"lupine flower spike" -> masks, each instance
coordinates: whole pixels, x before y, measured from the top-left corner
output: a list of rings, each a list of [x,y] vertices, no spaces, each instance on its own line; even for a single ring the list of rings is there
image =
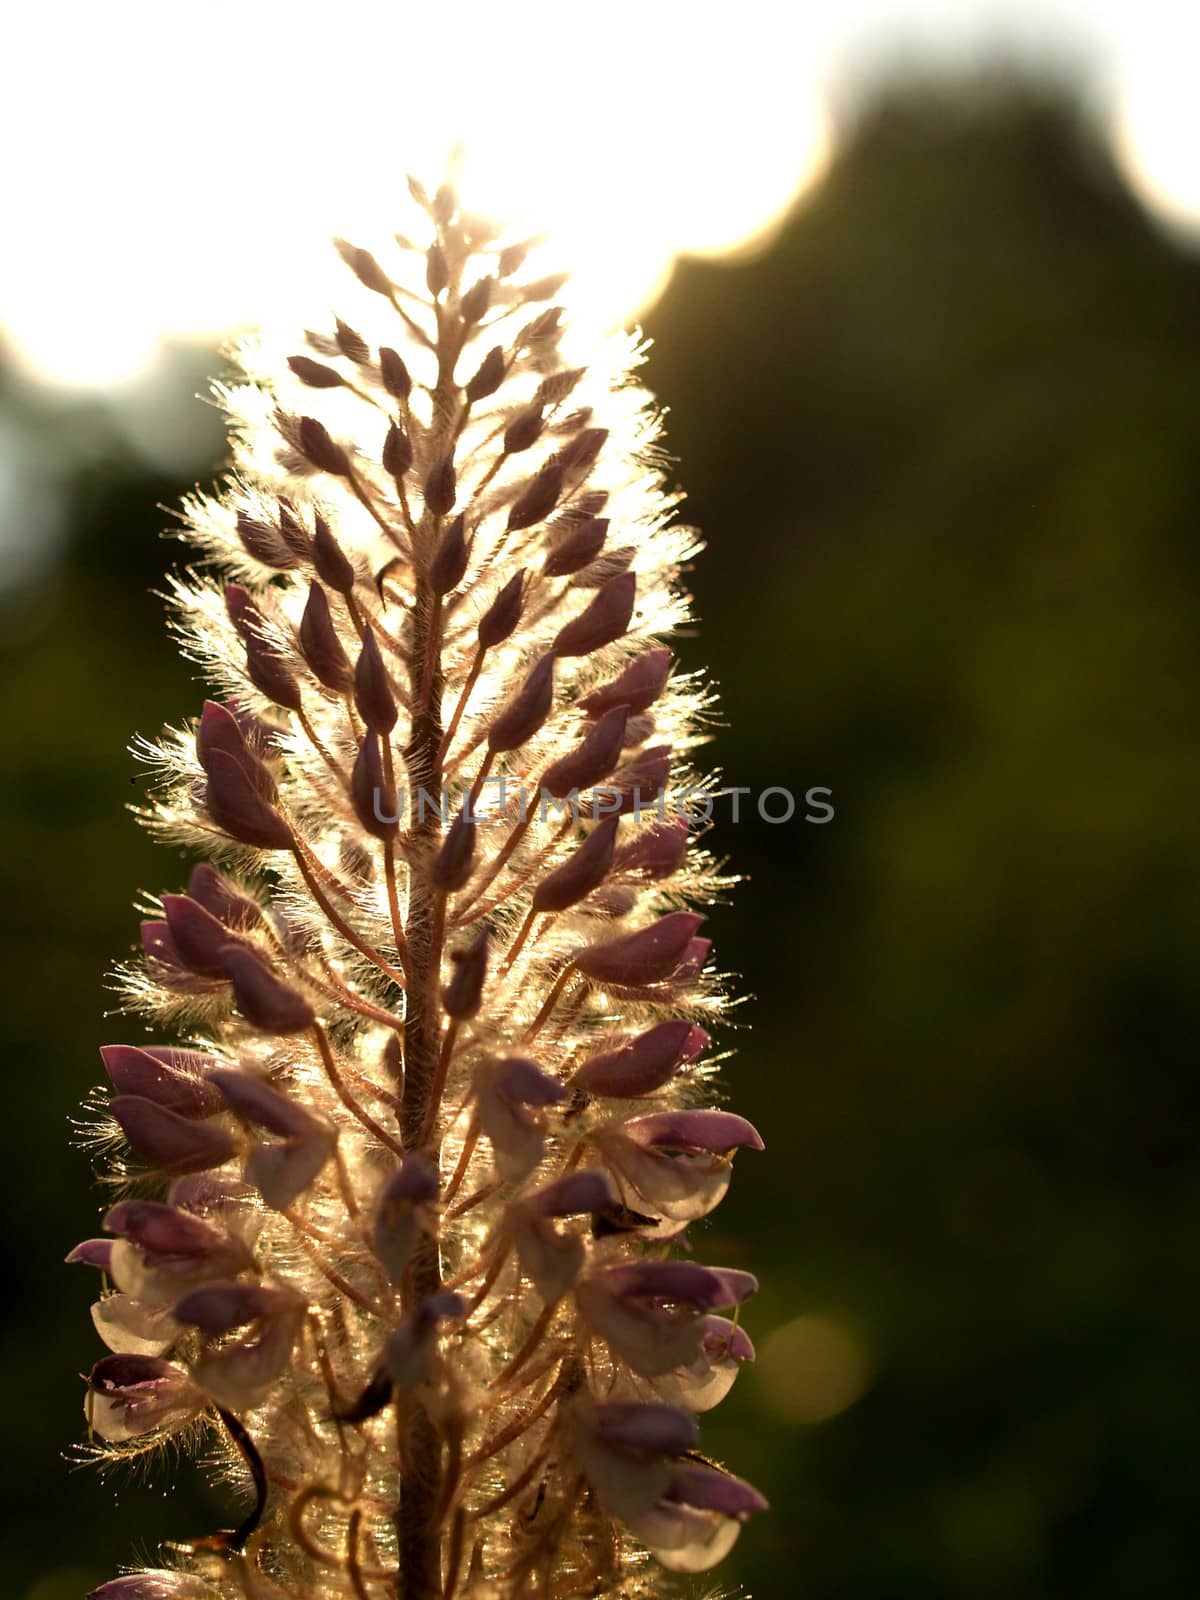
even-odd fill
[[[304,334],[302,349],[274,365],[262,345],[240,350],[244,380],[220,392],[233,420],[235,467],[222,495],[186,506],[198,563],[174,584],[175,623],[213,698],[145,751],[160,783],[142,819],[164,842],[200,856],[183,892],[163,893],[142,928],[143,955],[120,972],[127,1012],[148,1022],[155,1042],[106,1044],[102,1140],[111,1201],[98,1232],[69,1256],[103,1273],[94,1326],[107,1349],[86,1378],[85,1412],[96,1452],[123,1459],[178,1436],[224,1464],[245,1505],[237,1528],[169,1548],[164,1568],[115,1577],[92,1600],[501,1600],[662,1595],[665,1569],[692,1574],[721,1559],[762,1497],[701,1454],[697,1416],[721,1400],[753,1350],[738,1315],[756,1280],[685,1255],[682,1234],[720,1203],[738,1150],[762,1148],[753,1126],[711,1103],[710,1035],[726,1004],[697,912],[723,885],[699,839],[706,786],[689,765],[707,692],[673,669],[669,638],[688,616],[679,573],[698,547],[664,487],[657,414],[630,374],[640,352],[626,336],[576,354],[561,279],[522,275],[526,248],[462,212],[454,190],[410,185],[418,220],[385,259],[343,242],[349,319]]]

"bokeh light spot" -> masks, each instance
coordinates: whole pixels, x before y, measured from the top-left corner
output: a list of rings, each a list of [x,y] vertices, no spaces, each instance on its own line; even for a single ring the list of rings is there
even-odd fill
[[[871,1364],[862,1339],[845,1321],[826,1314],[810,1313],[793,1319],[772,1332],[761,1349],[755,1372],[773,1410],[787,1420],[805,1424],[823,1423],[845,1411],[863,1395],[872,1378]]]

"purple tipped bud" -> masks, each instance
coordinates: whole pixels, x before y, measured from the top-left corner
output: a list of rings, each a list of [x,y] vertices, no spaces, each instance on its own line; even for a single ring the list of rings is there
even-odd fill
[[[560,655],[579,656],[590,654],[624,635],[632,617],[637,585],[635,574],[626,572],[610,579],[598,592],[582,613],[564,626],[555,640],[555,649]]]
[[[176,1429],[186,1425],[205,1407],[206,1399],[181,1368],[155,1357],[132,1355],[109,1355],[96,1364],[89,1375],[85,1413],[92,1428],[110,1443],[120,1443],[163,1428]]]
[[[595,463],[608,437],[608,429],[593,427],[582,429],[559,453],[559,458],[565,471],[580,475],[587,473]],[[590,415],[590,411],[584,411],[580,420]]]
[[[429,580],[433,592],[440,596],[447,594],[461,583],[467,569],[470,548],[465,532],[465,518],[461,513],[443,535],[430,565]]]
[[[429,247],[426,257],[426,284],[435,301],[446,288],[449,280],[448,269],[444,251],[439,243],[435,242]]]
[[[205,1117],[221,1109],[221,1098],[203,1074],[204,1067],[215,1064],[214,1058],[187,1051],[162,1050],[155,1052],[127,1045],[102,1046],[100,1052],[106,1070],[118,1094],[144,1098],[186,1117]]]
[[[468,383],[465,391],[468,402],[472,404],[493,394],[499,387],[505,375],[506,362],[503,350],[497,346],[490,350],[474,375]]]
[[[286,710],[299,711],[301,707],[301,693],[298,681],[290,666],[278,648],[263,635],[249,629],[244,633],[247,673],[254,685],[269,699]]]
[[[369,727],[362,741],[351,776],[351,796],[356,814],[365,829],[376,837],[386,839],[394,836],[398,826],[398,802],[394,784],[385,779],[379,736]]]
[[[480,1006],[487,965],[489,931],[486,925],[465,949],[452,952],[450,958],[455,970],[442,990],[442,1002],[447,1015],[458,1022],[475,1016]]]
[[[399,484],[411,468],[413,460],[413,448],[405,431],[397,423],[392,423],[389,427],[382,450],[381,461],[384,468]]]
[[[574,854],[539,883],[533,895],[533,910],[540,913],[564,911],[587,896],[603,881],[612,865],[616,833],[620,820],[612,816],[598,825]]]
[[[298,566],[301,559],[282,536],[279,530],[252,517],[243,510],[237,513],[237,530],[239,539],[246,552],[264,565],[277,570],[289,570]]]
[[[671,974],[686,954],[688,946],[703,918],[692,913],[674,912],[661,918],[647,927],[630,934],[582,949],[574,958],[576,966],[587,976],[599,982],[636,987],[660,981]]]
[[[682,1065],[695,1059],[708,1045],[709,1037],[703,1029],[682,1019],[662,1023],[623,1043],[618,1047],[591,1057],[579,1068],[572,1079],[573,1086],[586,1094],[619,1098],[636,1098],[653,1093],[671,1079]]]
[[[318,577],[336,592],[349,595],[355,586],[355,574],[353,566],[338,544],[325,519],[318,512],[314,518],[314,534],[312,548],[312,558]]]
[[[303,1137],[326,1126],[303,1107],[284,1095],[260,1078],[238,1070],[222,1067],[213,1070],[208,1077],[231,1110],[242,1119],[285,1138]]]
[[[383,383],[388,393],[398,400],[406,401],[411,393],[412,381],[405,363],[398,353],[390,347],[380,347],[380,370]]]
[[[261,925],[263,920],[261,910],[255,902],[237,892],[216,868],[207,863],[198,863],[189,877],[188,892],[193,899],[227,928],[240,931]]]
[[[570,528],[556,539],[548,551],[543,568],[544,574],[549,577],[567,576],[578,572],[596,558],[603,547],[610,524],[608,518],[590,518],[578,526]]]
[[[431,875],[434,886],[443,893],[453,893],[464,887],[472,873],[476,847],[477,824],[464,810],[454,819],[434,860]]]
[[[166,921],[146,920],[140,924],[140,933],[143,949],[152,977],[167,988],[183,991],[204,987],[195,978],[191,968],[184,962],[176,947]]]
[[[219,753],[241,766],[250,785],[261,798],[269,803],[275,799],[277,790],[272,774],[255,752],[241,720],[229,708],[207,700],[196,734],[197,757],[206,774],[210,774],[213,758]]]
[[[299,630],[300,647],[307,665],[321,684],[335,693],[346,694],[354,682],[353,669],[333,623],[326,592],[318,582],[312,582]]]
[[[108,1107],[130,1144],[141,1157],[158,1169],[177,1174],[201,1171],[221,1165],[235,1153],[235,1142],[227,1130],[205,1122],[196,1122],[143,1096],[119,1094]]]
[[[465,324],[472,326],[479,322],[486,314],[489,308],[495,280],[490,277],[482,277],[462,297],[460,304],[460,313]]]
[[[504,452],[509,455],[520,453],[531,447],[541,435],[543,428],[543,405],[535,401],[523,409],[508,426],[504,434]]]
[[[632,715],[637,715],[657,701],[667,682],[671,664],[671,652],[665,647],[657,647],[639,654],[613,681],[580,699],[580,708],[592,716],[599,716],[617,705],[625,705]]]
[[[619,872],[635,873],[652,881],[658,881],[674,874],[682,864],[687,850],[690,832],[686,818],[680,817],[667,825],[639,828],[631,842],[617,852],[613,866]]]
[[[557,505],[563,486],[563,469],[559,462],[553,459],[544,465],[532,479],[511,508],[507,525],[510,531],[522,530],[545,520]]]
[[[291,832],[283,818],[263,797],[260,774],[266,771],[252,756],[239,760],[219,748],[208,756],[205,804],[211,819],[220,829],[239,842],[263,849],[290,849],[293,843]]]
[[[316,389],[327,389],[341,387],[344,380],[337,370],[303,355],[287,357],[287,366],[303,385]]]
[[[317,469],[338,477],[348,477],[351,471],[350,460],[346,450],[334,441],[322,423],[314,418],[306,416],[300,418],[298,423],[297,440],[301,454]]]
[[[632,814],[638,816],[647,811],[661,809],[669,781],[673,750],[670,745],[659,745],[643,751],[619,769],[610,787],[620,796],[616,815]]]
[[[167,924],[175,949],[183,963],[191,970],[205,977],[224,979],[225,971],[220,952],[231,942],[229,929],[188,895],[164,895],[162,901]]]
[[[615,707],[592,726],[578,746],[568,754],[550,765],[542,776],[540,787],[544,792],[557,798],[592,787],[609,775],[617,764],[623,745],[628,715],[626,707]]]
[[[488,733],[488,744],[493,751],[504,752],[518,748],[534,735],[545,723],[553,704],[553,676],[556,657],[551,651],[545,655],[533,666],[520,689],[494,719]]]
[[[648,1148],[728,1156],[735,1149],[747,1148],[761,1151],[764,1147],[762,1138],[752,1124],[740,1116],[719,1110],[703,1109],[657,1113],[636,1119],[623,1125],[625,1134]]]
[[[484,649],[492,648],[510,637],[520,621],[524,606],[526,571],[522,569],[504,585],[482,616],[478,626],[478,643]]]
[[[447,457],[434,465],[427,476],[424,487],[424,496],[427,509],[439,516],[447,514],[453,507],[456,494],[456,476],[452,457]]]
[[[367,628],[355,670],[355,702],[360,714],[368,725],[382,735],[389,734],[396,723],[398,714],[390,680],[373,630]]]
[[[391,299],[395,287],[372,253],[363,248],[357,247],[342,239],[336,239],[334,243],[339,255],[365,288]]]
[[[257,954],[244,946],[226,945],[223,956],[225,971],[233,986],[234,1000],[242,1014],[251,1025],[269,1033],[286,1035],[306,1030],[316,1019],[308,1001],[276,977]]]

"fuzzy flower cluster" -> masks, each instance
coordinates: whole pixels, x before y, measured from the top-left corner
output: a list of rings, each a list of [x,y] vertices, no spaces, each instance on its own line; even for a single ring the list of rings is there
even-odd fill
[[[629,377],[639,352],[620,337],[572,365],[560,277],[529,277],[525,247],[463,212],[449,184],[432,195],[412,182],[417,224],[386,259],[341,242],[352,318],[305,334],[304,351],[276,361],[262,344],[239,351],[243,378],[220,391],[233,423],[234,470],[222,494],[186,506],[196,564],[174,583],[174,615],[184,649],[213,687],[198,717],[143,750],[159,781],[142,820],[163,841],[201,856],[186,885],[149,905],[140,957],[119,972],[126,1006],[156,1041],[103,1047],[109,1090],[93,1103],[111,1207],[71,1257],[103,1274],[93,1322],[108,1351],[88,1375],[85,1411],[96,1454],[124,1460],[177,1438],[219,1463],[248,1506],[240,1526],[169,1550],[166,1567],[113,1578],[92,1600],[452,1600],[662,1595],[663,1571],[703,1572],[726,1553],[762,1497],[700,1453],[697,1416],[721,1401],[752,1351],[737,1310],[757,1286],[749,1272],[699,1264],[684,1237],[725,1195],[735,1151],[762,1147],[752,1125],[713,1104],[710,1027],[726,1003],[694,905],[713,902],[724,884],[693,819],[655,805],[670,780],[704,789],[688,765],[708,699],[662,642],[688,615],[678,576],[698,545],[672,518],[649,396]]]

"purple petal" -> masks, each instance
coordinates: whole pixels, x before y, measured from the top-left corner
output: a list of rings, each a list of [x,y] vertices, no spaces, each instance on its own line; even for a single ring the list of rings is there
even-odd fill
[[[709,1044],[709,1037],[704,1030],[684,1020],[675,1020],[662,1023],[623,1043],[617,1048],[591,1057],[582,1064],[571,1080],[574,1087],[593,1095],[634,1098],[650,1094],[670,1080],[680,1066],[695,1059]]]
[[[248,1022],[265,1032],[286,1035],[303,1031],[313,1024],[316,1016],[306,999],[275,976],[259,956],[244,946],[227,944],[222,951],[224,969],[232,984],[236,1004]]]
[[[627,708],[619,706],[612,709],[593,725],[576,748],[547,767],[539,783],[542,793],[561,799],[572,792],[588,789],[600,782],[612,772],[619,758],[624,740],[628,715]]]
[[[569,1092],[565,1086],[547,1074],[530,1059],[516,1056],[500,1058],[493,1065],[496,1088],[505,1098],[514,1103],[539,1107],[558,1104],[567,1098]]]
[[[699,1435],[695,1418],[676,1407],[628,1402],[620,1403],[596,1404],[590,1408],[589,1422],[594,1432],[608,1445],[634,1454],[677,1456],[697,1446]]]
[[[745,1118],[723,1111],[706,1109],[657,1113],[630,1120],[624,1124],[623,1131],[628,1137],[649,1148],[719,1155],[726,1155],[739,1148],[762,1150],[765,1146],[756,1129]]]
[[[102,1239],[88,1239],[75,1246],[64,1259],[67,1264],[85,1264],[105,1272],[111,1272],[113,1241]]]
[[[584,948],[575,955],[575,964],[585,975],[603,983],[613,983],[636,987],[659,981],[669,976],[678,965],[703,918],[693,913],[675,912],[661,918],[647,927],[616,939]]]
[[[221,1099],[202,1074],[200,1063],[215,1064],[215,1058],[203,1056],[196,1052],[156,1049],[152,1050],[126,1045],[101,1046],[100,1054],[108,1075],[119,1094],[140,1096],[186,1117],[205,1117],[221,1109]]]
[[[742,1520],[751,1514],[768,1509],[768,1501],[747,1482],[721,1470],[701,1463],[688,1461],[675,1465],[666,1498],[678,1503]]]
[[[627,630],[632,616],[637,586],[636,574],[625,572],[608,580],[585,609],[562,628],[555,639],[555,650],[558,655],[567,657],[588,655],[621,637]]]
[[[570,858],[546,876],[535,889],[532,902],[533,910],[540,913],[557,912],[567,909],[588,895],[602,883],[611,868],[619,819],[613,815],[600,823]]]
[[[199,1171],[221,1165],[233,1156],[237,1145],[226,1129],[207,1123],[197,1123],[142,1096],[122,1095],[113,1099],[109,1108],[130,1144],[140,1156],[162,1171],[178,1174]]]
[[[243,1119],[285,1138],[300,1138],[318,1131],[324,1131],[326,1125],[297,1103],[275,1089],[263,1079],[235,1069],[217,1067],[209,1075],[209,1079],[230,1109]]]
[[[141,1248],[156,1255],[180,1257],[200,1257],[224,1248],[229,1240],[222,1231],[197,1217],[170,1205],[150,1201],[125,1200],[110,1208],[103,1219],[105,1229],[130,1240]]]
[[[617,1202],[608,1179],[600,1170],[594,1168],[567,1174],[544,1186],[525,1198],[524,1204],[544,1217],[563,1217],[601,1212]]]
[[[657,700],[666,684],[671,662],[670,650],[665,647],[655,647],[640,654],[610,683],[592,692],[579,702],[581,709],[593,716],[599,716],[616,706],[625,706],[632,716],[645,710]]]

